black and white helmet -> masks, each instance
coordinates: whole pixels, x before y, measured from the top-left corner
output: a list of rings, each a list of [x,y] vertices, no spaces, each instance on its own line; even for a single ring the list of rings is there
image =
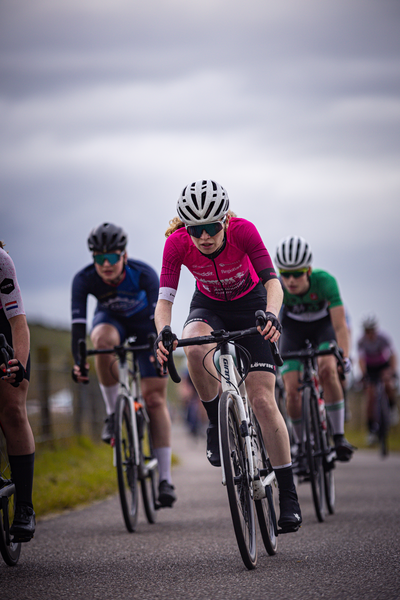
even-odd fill
[[[378,321],[376,316],[374,315],[376,314],[370,313],[372,314],[365,315],[362,320],[362,325],[365,331],[366,330],[371,330],[376,329],[378,325]]]
[[[128,240],[127,235],[122,228],[111,223],[103,223],[92,230],[88,238],[88,245],[91,252],[107,253],[116,250],[124,250]]]
[[[226,191],[221,185],[212,180],[202,180],[191,183],[184,188],[177,202],[177,211],[180,219],[187,225],[195,225],[214,222],[221,220],[226,214],[229,208],[229,199]]]
[[[290,236],[280,241],[276,250],[276,255],[275,259],[276,265],[280,270],[297,270],[310,267],[312,263],[312,251],[305,239],[299,236]]]

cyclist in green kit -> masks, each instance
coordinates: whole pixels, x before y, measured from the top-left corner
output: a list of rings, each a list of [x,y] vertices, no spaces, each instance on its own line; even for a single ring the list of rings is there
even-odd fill
[[[349,333],[346,321],[345,311],[336,279],[324,270],[312,269],[312,254],[310,246],[301,236],[290,236],[281,240],[276,251],[275,263],[279,270],[284,296],[281,314],[281,322],[283,330],[280,340],[281,353],[304,349],[306,340],[318,347],[326,348],[331,340],[335,340],[343,351],[345,369],[346,373],[351,371],[351,362],[349,358]],[[332,425],[337,459],[343,462],[350,461],[354,449],[344,436],[345,407],[343,393],[334,356],[320,356],[318,360],[319,379],[323,389],[326,408]],[[300,442],[301,428],[301,394],[298,389],[299,375],[301,364],[298,360],[287,360],[281,368],[282,376],[287,396],[287,412],[292,421],[296,440]]]

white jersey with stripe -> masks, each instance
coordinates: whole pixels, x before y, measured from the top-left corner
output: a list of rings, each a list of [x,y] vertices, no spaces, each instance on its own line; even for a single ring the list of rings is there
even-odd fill
[[[0,248],[0,310],[2,309],[8,320],[12,317],[25,314],[21,293],[18,283],[14,264],[7,252]]]

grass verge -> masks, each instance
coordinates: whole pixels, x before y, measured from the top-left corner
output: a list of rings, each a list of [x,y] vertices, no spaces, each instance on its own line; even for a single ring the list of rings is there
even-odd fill
[[[87,437],[79,437],[57,444],[50,448],[38,447],[35,458],[35,468],[33,494],[33,502],[38,519],[49,514],[63,511],[104,498],[117,492],[117,482],[111,447],[104,444],[95,444]]]

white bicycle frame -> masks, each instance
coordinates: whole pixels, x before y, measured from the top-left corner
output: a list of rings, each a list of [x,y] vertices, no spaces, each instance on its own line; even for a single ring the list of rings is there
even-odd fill
[[[266,486],[270,485],[276,481],[274,470],[262,480],[259,476],[257,464],[258,464],[258,451],[254,439],[257,434],[253,426],[250,422],[248,406],[249,402],[244,380],[238,387],[239,383],[242,379],[235,365],[233,356],[229,352],[222,354],[227,350],[222,347],[219,362],[221,378],[222,391],[231,393],[235,402],[235,407],[241,422],[246,422],[248,434],[244,438],[246,446],[247,456],[252,458],[249,462],[248,468],[251,481],[251,495],[254,500],[260,500],[266,496]],[[222,484],[226,487],[226,478],[223,460],[221,437],[220,419],[219,421],[219,438],[222,474]]]
[[[139,400],[143,400],[140,393],[140,388],[138,384],[136,371],[132,379],[130,386],[129,383],[129,368],[127,358],[120,358],[119,365],[119,385],[118,394],[127,397],[129,402],[132,416],[132,434],[135,453],[135,465],[140,467],[139,444],[137,425],[136,411],[134,402],[134,398],[138,398]],[[142,474],[146,476],[147,472],[153,470],[157,465],[157,459],[154,458],[146,464],[146,474]],[[114,466],[116,466],[116,449],[114,445]],[[148,419],[147,411],[144,409],[144,418]]]

